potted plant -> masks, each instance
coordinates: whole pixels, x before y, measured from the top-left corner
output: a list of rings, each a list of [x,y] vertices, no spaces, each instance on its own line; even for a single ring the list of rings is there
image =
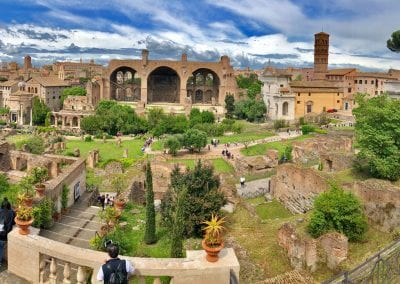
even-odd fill
[[[34,185],[35,183],[35,188],[38,195],[40,197],[44,195],[45,187],[44,183],[48,178],[48,172],[47,168],[41,167],[35,167],[34,169],[33,167],[31,174]]]
[[[207,255],[206,257],[207,261],[212,262],[216,262],[218,259],[218,253],[222,250],[224,246],[224,242],[222,238],[222,233],[224,229],[225,229],[223,225],[225,222],[225,217],[220,218],[216,215],[212,214],[211,220],[202,222],[207,226],[203,230],[205,231],[205,235],[202,241],[202,248],[206,251]]]
[[[21,205],[16,213],[15,222],[18,225],[19,229],[20,227],[19,232],[21,235],[25,235],[29,234],[29,227],[33,222],[34,221],[33,214],[33,209],[24,205]]]
[[[99,212],[100,220],[101,218],[104,222],[106,227],[105,229],[108,231],[113,228],[116,224],[121,214],[121,212],[114,207],[108,207],[104,210]]]
[[[124,207],[126,203],[126,197],[124,196],[126,185],[124,180],[121,176],[117,176],[112,180],[111,184],[113,188],[116,193],[116,197],[114,202],[117,209],[122,210],[123,210]]]
[[[20,205],[24,204],[25,205],[29,207],[32,207],[34,195],[34,190],[32,180],[33,179],[29,176],[25,176],[27,177],[23,177],[19,183],[19,186],[21,190],[21,192],[18,196],[18,200]]]

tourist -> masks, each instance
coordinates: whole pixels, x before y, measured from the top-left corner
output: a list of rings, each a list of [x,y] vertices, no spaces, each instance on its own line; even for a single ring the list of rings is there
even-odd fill
[[[101,195],[100,199],[100,203],[101,203],[102,210],[104,210],[105,206],[105,195],[103,195],[105,194]]]
[[[225,156],[226,151],[224,150],[222,150],[222,155]]]
[[[240,182],[242,189],[245,185],[245,177],[241,176],[243,177],[240,177]]]
[[[105,205],[108,206],[109,204],[109,194],[106,194],[105,199]]]
[[[119,247],[115,244],[110,243],[106,249],[109,256],[109,259],[104,262],[106,263],[102,265],[97,274],[97,281],[104,281],[105,284],[110,283],[110,278],[114,277],[115,278],[122,278],[118,283],[127,284],[129,283],[128,279],[129,275],[134,275],[134,268],[131,262],[127,260],[123,260],[118,258],[119,251]]]
[[[1,266],[3,259],[4,254],[4,250],[7,240],[7,236],[10,231],[11,231],[14,224],[15,212],[12,210],[11,205],[6,197],[4,197],[0,210],[0,266]]]

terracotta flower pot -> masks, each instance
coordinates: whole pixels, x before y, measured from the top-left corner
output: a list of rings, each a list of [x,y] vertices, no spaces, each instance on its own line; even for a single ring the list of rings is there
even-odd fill
[[[25,235],[29,234],[30,231],[29,228],[33,222],[34,221],[33,217],[32,219],[28,221],[25,221],[19,220],[16,216],[14,220],[18,226],[20,229],[19,228],[19,232],[21,235]]]
[[[36,185],[35,188],[37,195],[40,197],[44,196],[45,189],[45,185],[41,184],[40,185]]]
[[[125,206],[126,202],[126,201],[119,200],[115,200],[115,205],[118,210],[123,210]]]
[[[30,207],[32,207],[33,201],[34,200],[33,197],[27,197],[25,198],[24,198],[23,202],[25,206]]]
[[[203,248],[206,252],[207,253],[206,257],[207,261],[211,262],[215,262],[218,261],[219,257],[218,256],[219,252],[224,248],[224,243],[221,243],[219,246],[215,247],[210,247],[206,244],[204,238],[202,241],[202,246]]]

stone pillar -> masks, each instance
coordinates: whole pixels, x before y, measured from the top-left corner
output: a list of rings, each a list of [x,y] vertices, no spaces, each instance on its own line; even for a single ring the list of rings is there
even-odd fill
[[[57,162],[53,162],[51,163],[50,172],[50,177],[53,178],[57,177],[59,172],[59,167]]]
[[[147,94],[147,75],[143,74],[142,74],[143,76],[141,78],[141,102],[142,102],[146,105],[148,101]]]
[[[30,126],[33,126],[32,116],[33,114],[33,108],[30,108]]]
[[[128,158],[128,149],[124,149],[123,156],[123,158]]]
[[[79,116],[78,117],[78,128],[80,129],[81,118],[83,117]]]
[[[58,120],[57,115],[54,115],[54,126],[57,127],[58,127]]]
[[[187,88],[186,90],[187,77],[183,75],[180,84],[180,91],[179,102],[180,104],[184,104],[187,96]]]

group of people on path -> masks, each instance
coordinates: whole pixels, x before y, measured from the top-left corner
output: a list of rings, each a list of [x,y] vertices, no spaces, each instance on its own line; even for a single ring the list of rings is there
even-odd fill
[[[108,194],[101,194],[103,195],[99,195],[97,199],[100,204],[102,208],[102,210],[104,210],[106,206],[114,206],[114,201],[115,197]]]
[[[146,152],[145,151],[147,147],[151,147],[150,146],[154,140],[153,137],[151,137],[147,139],[144,144],[142,148],[141,149],[142,152]]]

